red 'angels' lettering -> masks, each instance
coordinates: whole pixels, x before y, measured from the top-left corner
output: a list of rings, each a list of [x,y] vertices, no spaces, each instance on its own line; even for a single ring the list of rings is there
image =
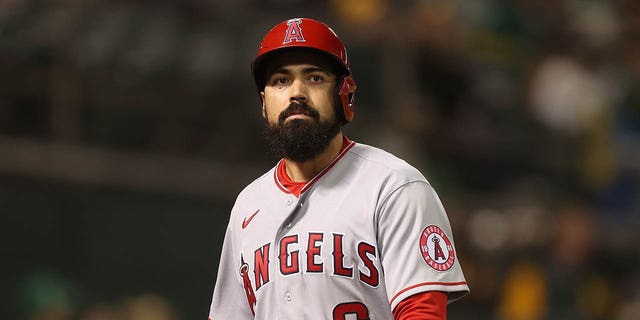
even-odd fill
[[[302,26],[301,28],[302,20],[300,19],[292,19],[287,22],[288,27],[283,40],[283,44],[289,43],[293,41],[300,42],[306,42],[306,41],[302,33]]]
[[[280,261],[280,270],[282,274],[286,275],[300,272],[299,271],[299,261],[298,257],[299,251],[295,250],[289,253],[288,246],[291,244],[298,244],[298,235],[292,235],[282,238],[280,242],[280,253],[279,257]]]
[[[344,267],[344,256],[342,246],[342,242],[343,235],[339,234],[333,234],[334,241],[334,249],[333,253],[334,261],[334,274],[347,277],[352,277],[353,273],[353,269],[349,267]]]
[[[256,305],[257,300],[250,281],[248,274],[248,264],[244,262],[242,255],[241,257],[241,265],[240,272],[243,279],[243,285],[249,306],[253,315],[255,316],[254,306]]]
[[[269,275],[268,271],[269,259],[269,252],[270,244],[267,244],[260,248],[256,250],[254,256],[254,263],[255,267],[254,270],[256,289],[257,290],[265,283],[269,282]]]
[[[379,278],[378,271],[373,264],[373,262],[368,255],[375,257],[375,247],[366,243],[361,243],[358,247],[358,254],[361,260],[369,270],[369,274],[367,275],[362,272],[359,272],[359,279],[363,282],[368,284],[373,287],[377,287],[379,283]]]
[[[321,256],[321,246],[317,245],[318,242],[322,243],[324,234],[320,233],[309,233],[307,249],[306,253],[307,255],[307,267],[306,272],[316,272],[318,273],[323,272],[323,263],[315,263],[315,257]]]
[[[301,244],[307,248],[301,248],[299,241],[299,235],[295,234],[284,237],[278,242],[279,248],[277,255],[278,261],[276,269],[283,275],[290,275],[303,272],[320,274],[326,272],[325,263],[333,264],[328,269],[335,275],[354,279],[373,287],[378,287],[380,272],[374,262],[377,258],[377,250],[375,246],[365,242],[359,242],[353,252],[349,251],[345,255],[344,240],[345,235],[333,233],[330,241],[325,241],[325,234],[309,232],[307,241]],[[263,286],[270,282],[270,253],[271,243],[267,243],[254,251],[253,256],[253,280],[255,286],[252,286],[251,280],[248,275],[249,271],[249,266],[242,257],[240,270],[248,301],[252,311],[256,303],[256,298],[253,288],[257,291]],[[322,259],[322,254],[324,247],[332,245],[332,259]],[[306,253],[306,259],[300,259],[301,252]],[[354,266],[357,266],[357,274],[354,278]]]

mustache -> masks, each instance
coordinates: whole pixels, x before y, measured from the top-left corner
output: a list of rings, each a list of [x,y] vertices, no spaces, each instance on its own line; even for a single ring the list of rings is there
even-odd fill
[[[301,114],[306,115],[313,118],[314,120],[319,121],[320,116],[318,111],[308,105],[306,102],[302,101],[303,102],[293,102],[284,110],[280,114],[278,119],[281,124],[286,120],[286,118],[292,115]]]

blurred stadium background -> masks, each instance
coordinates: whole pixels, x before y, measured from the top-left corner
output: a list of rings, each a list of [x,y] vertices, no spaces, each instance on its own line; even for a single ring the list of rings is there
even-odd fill
[[[276,22],[295,16],[315,17],[330,23],[347,44],[358,89],[356,121],[345,128],[347,135],[357,141],[386,148],[420,168],[438,190],[452,222],[460,260],[473,292],[450,307],[450,319],[639,319],[640,308],[640,2],[633,0],[498,1],[390,0],[185,0],[181,1],[5,0],[0,1],[0,252],[0,317],[4,319],[161,320],[206,319],[225,227],[234,198],[241,188],[274,164],[260,138],[263,125],[248,66],[265,31]]]

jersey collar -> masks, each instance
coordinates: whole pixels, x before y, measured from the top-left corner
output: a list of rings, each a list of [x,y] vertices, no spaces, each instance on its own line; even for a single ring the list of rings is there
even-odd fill
[[[291,180],[286,171],[285,164],[285,159],[281,159],[276,166],[274,173],[274,181],[280,190],[287,194],[292,194],[298,197],[309,189],[317,181],[333,167],[355,144],[355,143],[345,136],[343,136],[343,144],[337,157],[326,167],[310,180],[306,182],[296,182]]]

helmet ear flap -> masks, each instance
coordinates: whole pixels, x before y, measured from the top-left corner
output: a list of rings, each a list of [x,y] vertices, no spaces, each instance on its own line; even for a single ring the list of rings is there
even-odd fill
[[[352,121],[354,117],[354,101],[355,91],[357,87],[355,82],[351,76],[347,74],[347,76],[342,77],[337,87],[337,95],[336,100],[340,103],[336,103],[336,113],[338,114],[342,124],[345,124]]]

